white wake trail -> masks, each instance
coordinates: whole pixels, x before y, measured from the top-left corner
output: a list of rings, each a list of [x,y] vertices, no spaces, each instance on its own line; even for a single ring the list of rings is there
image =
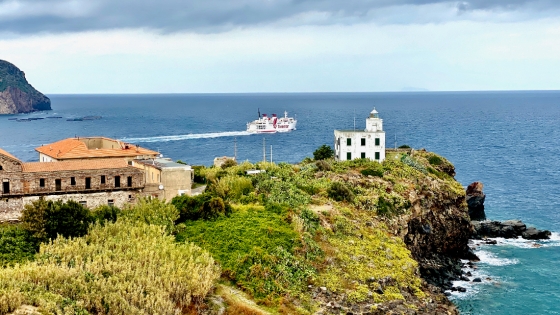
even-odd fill
[[[251,133],[244,131],[233,131],[229,132],[204,133],[198,134],[177,135],[165,136],[147,137],[129,138],[123,138],[120,140],[131,143],[135,143],[139,142],[142,143],[161,142],[176,141],[196,139],[212,138],[227,137],[242,136],[251,135]]]

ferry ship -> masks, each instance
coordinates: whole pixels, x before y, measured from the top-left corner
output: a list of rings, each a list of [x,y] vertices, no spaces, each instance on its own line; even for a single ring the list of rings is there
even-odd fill
[[[297,120],[292,117],[288,117],[288,114],[285,110],[284,117],[278,118],[276,114],[272,114],[272,117],[268,117],[267,114],[262,114],[262,118],[259,109],[259,119],[251,122],[247,123],[247,131],[253,133],[265,133],[288,132],[294,130],[296,130]]]

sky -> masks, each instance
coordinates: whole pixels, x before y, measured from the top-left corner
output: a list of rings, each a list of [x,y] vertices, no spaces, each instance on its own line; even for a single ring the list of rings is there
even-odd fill
[[[45,94],[116,93],[219,93],[437,91],[506,90],[560,90],[560,0],[473,0],[467,1],[423,0],[64,0],[0,0],[0,58],[19,66],[33,86]]]

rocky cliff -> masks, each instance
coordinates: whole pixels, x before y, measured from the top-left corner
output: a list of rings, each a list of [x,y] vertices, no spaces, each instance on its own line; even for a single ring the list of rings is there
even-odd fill
[[[12,64],[4,60],[0,60],[0,114],[10,114],[25,113],[43,110],[51,110],[51,104],[50,99],[38,91],[29,84],[25,77],[25,73]]]

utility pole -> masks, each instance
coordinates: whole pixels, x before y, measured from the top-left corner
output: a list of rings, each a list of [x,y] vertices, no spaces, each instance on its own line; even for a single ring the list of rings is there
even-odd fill
[[[354,131],[356,131],[356,117],[355,108],[354,111]]]
[[[397,137],[395,133],[395,151],[397,148]]]
[[[265,139],[263,136],[263,162],[266,162],[266,148],[265,143]]]
[[[270,162],[273,163],[272,149],[272,145],[269,147],[271,147],[270,150]]]
[[[237,160],[237,144],[236,137],[234,137],[234,158],[236,162]]]

